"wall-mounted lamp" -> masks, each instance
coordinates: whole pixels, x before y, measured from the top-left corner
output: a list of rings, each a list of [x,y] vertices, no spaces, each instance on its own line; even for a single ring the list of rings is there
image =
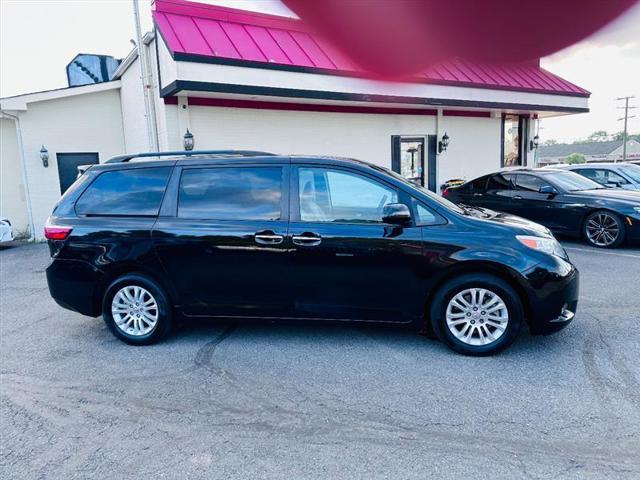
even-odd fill
[[[187,128],[185,135],[184,133],[183,142],[184,148],[187,152],[193,150],[194,146],[194,137],[192,133]]]
[[[539,144],[539,136],[536,134],[530,141],[530,146],[529,144],[530,150],[532,150],[537,149]]]
[[[442,152],[446,151],[449,143],[449,137],[446,132],[445,132],[441,139],[438,143],[438,153],[442,153]]]
[[[49,161],[49,153],[45,146],[43,144],[42,147],[39,153],[40,153],[40,157],[42,161],[43,167],[47,168],[49,164],[48,159]]]

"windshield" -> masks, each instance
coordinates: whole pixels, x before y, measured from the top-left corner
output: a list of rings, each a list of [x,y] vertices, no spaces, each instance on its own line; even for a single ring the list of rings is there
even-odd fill
[[[632,164],[627,165],[623,166],[620,167],[622,171],[636,183],[640,183],[640,166]]]
[[[553,181],[558,186],[567,191],[576,191],[598,189],[604,189],[605,187],[581,175],[571,172],[555,172],[551,174],[545,175],[545,177]]]
[[[373,165],[371,166],[391,176],[402,182],[407,186],[419,191],[445,208],[461,214],[465,214],[464,210],[455,204],[441,196],[440,196],[421,186],[414,184],[395,172],[384,167]]]

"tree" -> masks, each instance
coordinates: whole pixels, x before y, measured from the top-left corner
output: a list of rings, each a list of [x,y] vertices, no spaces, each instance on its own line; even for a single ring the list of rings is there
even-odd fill
[[[612,134],[611,139],[617,141],[622,141],[623,139],[624,133],[623,131],[619,131],[618,133]],[[634,139],[637,141],[640,141],[640,134],[632,134],[628,133],[627,138],[627,140]]]
[[[586,159],[584,155],[576,153],[574,153],[565,158],[565,162],[570,165],[586,163]]]
[[[545,146],[557,145],[558,143],[558,141],[554,139],[549,139],[543,142],[544,147]]]
[[[608,133],[603,130],[599,130],[601,131],[596,131],[591,134],[587,137],[587,141],[590,142],[597,142],[606,141],[608,138]]]

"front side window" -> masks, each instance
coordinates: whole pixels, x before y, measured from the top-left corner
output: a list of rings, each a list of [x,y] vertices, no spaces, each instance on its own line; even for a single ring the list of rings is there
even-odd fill
[[[624,166],[622,171],[631,178],[634,182],[639,183],[640,183],[640,166],[634,164],[630,164],[625,166]]]
[[[76,211],[78,215],[151,216],[157,216],[172,167],[159,167],[157,168],[139,168],[115,171],[109,171],[101,173],[80,197],[76,204]]]
[[[533,192],[538,192],[542,186],[551,186],[539,178],[535,176],[531,175],[518,174],[516,178],[515,184],[517,190],[521,190]]]
[[[302,221],[317,222],[364,223],[382,223],[383,209],[386,204],[398,202],[397,191],[366,177],[356,174],[343,171],[319,168],[300,168],[298,172],[299,182],[299,199],[300,217]]]
[[[278,167],[218,167],[214,168],[205,168],[187,169],[183,171],[180,184],[178,203],[178,217],[194,219],[229,220],[279,220],[281,216],[282,182],[282,169]]]

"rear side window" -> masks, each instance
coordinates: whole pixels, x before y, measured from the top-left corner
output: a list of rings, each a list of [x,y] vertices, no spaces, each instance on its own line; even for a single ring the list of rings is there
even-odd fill
[[[489,177],[487,188],[489,190],[510,190],[514,188],[511,182],[511,177],[513,176],[501,174],[496,174]]]
[[[246,168],[226,167],[188,169],[183,171],[180,185],[178,205],[178,216],[182,218],[222,220],[279,220],[281,216],[282,182],[282,167],[250,167]]]
[[[76,204],[76,213],[82,215],[111,215],[134,216],[157,216],[171,170],[171,166],[157,168],[141,168],[104,172],[99,175],[81,196]]]

